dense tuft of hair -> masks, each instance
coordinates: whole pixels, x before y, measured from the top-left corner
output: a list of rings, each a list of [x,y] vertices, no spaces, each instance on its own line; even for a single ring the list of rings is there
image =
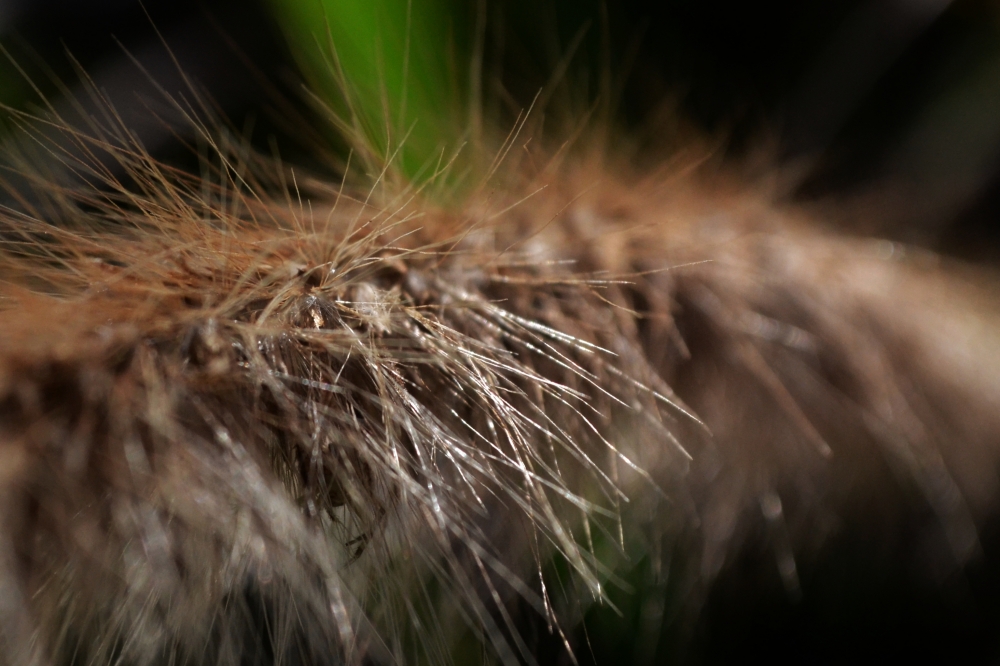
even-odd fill
[[[998,323],[985,290],[932,257],[885,242],[841,238],[751,192],[674,170],[647,172],[592,160],[502,165],[456,209],[440,208],[409,186],[330,186],[204,134],[214,166],[197,178],[154,161],[123,132],[96,140],[65,130],[30,135],[62,164],[61,178],[20,170],[19,206],[2,212],[0,366],[0,635],[4,664],[450,663],[487,651],[480,659],[532,663],[549,637],[569,660],[589,658],[580,622],[594,604],[609,605],[608,589],[628,589],[624,572],[644,560],[672,590],[643,627],[654,646],[671,621],[689,638],[717,577],[763,544],[785,594],[798,598],[811,572],[845,533],[865,544],[872,561],[901,566],[914,580],[938,584],[982,556],[980,529],[996,513],[1000,385]]]

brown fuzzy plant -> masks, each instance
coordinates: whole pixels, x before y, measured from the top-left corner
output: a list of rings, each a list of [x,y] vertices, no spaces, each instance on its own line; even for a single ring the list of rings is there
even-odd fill
[[[899,568],[912,583],[938,589],[989,557],[981,536],[999,506],[1000,330],[987,277],[886,241],[842,238],[752,189],[677,166],[649,169],[575,148],[546,152],[521,122],[497,151],[485,178],[448,207],[426,193],[451,174],[445,165],[414,186],[393,175],[391,158],[371,176],[328,182],[263,156],[192,118],[201,147],[200,176],[155,161],[108,110],[83,132],[59,120],[13,116],[22,138],[6,152],[7,205],[0,215],[0,661],[7,665],[474,663],[587,663],[596,656],[585,619],[632,596],[648,598],[634,632],[638,661],[668,653],[684,656],[717,585],[746,561],[778,582],[780,598],[804,605],[824,563],[859,542],[865,567]],[[636,586],[639,562],[649,570],[648,594]]]

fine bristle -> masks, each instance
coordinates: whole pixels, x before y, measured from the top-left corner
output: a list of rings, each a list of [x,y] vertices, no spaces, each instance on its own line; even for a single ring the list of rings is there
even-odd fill
[[[204,133],[215,154],[200,179],[156,162],[126,137],[98,142],[66,131],[68,144],[34,133],[73,177],[17,175],[36,188],[2,218],[0,375],[0,620],[5,664],[459,663],[472,641],[501,663],[535,662],[542,630],[570,661],[588,658],[578,626],[592,605],[613,605],[607,590],[630,588],[622,573],[643,559],[674,585],[673,617],[690,627],[721,573],[762,540],[788,597],[801,596],[804,576],[844,532],[877,540],[870,552],[933,584],[983,556],[978,531],[997,509],[998,322],[986,293],[930,257],[887,243],[839,238],[749,192],[674,171],[647,175],[592,160],[553,162],[533,173],[499,163],[458,209],[444,209],[404,184],[329,186]]]

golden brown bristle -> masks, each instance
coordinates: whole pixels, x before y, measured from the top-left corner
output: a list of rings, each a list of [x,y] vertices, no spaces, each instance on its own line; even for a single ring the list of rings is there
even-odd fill
[[[408,188],[339,189],[290,177],[279,164],[219,149],[217,170],[201,181],[158,164],[138,149],[106,146],[136,187],[125,188],[108,175],[95,186],[42,186],[44,201],[4,214],[0,348],[0,623],[7,664],[445,662],[458,659],[470,634],[498,661],[532,662],[537,651],[526,627],[543,626],[570,660],[587,653],[577,627],[593,604],[610,604],[607,590],[629,588],[621,573],[643,558],[675,585],[676,623],[694,623],[717,578],[762,542],[788,598],[798,599],[839,533],[871,535],[879,558],[912,568],[914,579],[941,581],[983,556],[979,531],[996,513],[1000,341],[990,294],[932,256],[880,241],[841,238],[749,191],[671,171],[647,176],[587,160],[525,175],[507,166],[457,210],[439,208]]]

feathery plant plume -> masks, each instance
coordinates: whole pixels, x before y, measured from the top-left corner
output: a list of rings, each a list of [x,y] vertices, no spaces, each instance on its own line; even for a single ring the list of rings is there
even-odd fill
[[[490,166],[458,207],[442,208],[425,194],[449,169],[446,157],[420,180],[395,161],[407,148],[373,140],[365,123],[342,123],[373,174],[333,182],[256,154],[192,96],[174,103],[207,148],[197,177],[153,159],[109,108],[85,128],[14,112],[26,149],[47,154],[60,172],[44,173],[9,151],[13,204],[2,211],[0,366],[0,659],[9,664],[462,663],[539,663],[552,651],[578,663],[602,654],[584,621],[606,610],[635,615],[611,597],[649,594],[628,584],[646,566],[654,589],[623,655],[655,663],[688,640],[717,579],[762,541],[784,595],[807,593],[810,569],[859,524],[879,536],[870,565],[912,561],[914,539],[939,570],[951,574],[981,556],[980,529],[996,512],[996,490],[986,469],[997,460],[997,322],[988,295],[922,256],[901,259],[898,246],[836,237],[755,192],[673,167],[639,172],[623,161],[586,159],[588,145],[557,149],[531,142],[531,124],[523,118],[484,160]]]
[[[406,187],[394,196],[316,182],[217,137],[179,103],[213,153],[199,179],[156,162],[109,111],[84,131],[16,113],[13,120],[77,182],[63,185],[20,164],[20,175],[36,188],[4,221],[4,430],[13,450],[5,511],[10,544],[26,571],[3,575],[20,603],[8,608],[11,663],[30,660],[225,662],[271,653],[275,660],[420,656],[434,662],[447,658],[450,615],[456,613],[509,663],[532,658],[503,603],[514,591],[555,629],[559,621],[546,587],[534,591],[520,572],[557,554],[593,598],[601,598],[601,564],[577,532],[603,522],[612,533],[623,494],[605,468],[608,459],[634,466],[609,437],[610,413],[643,413],[662,435],[682,407],[643,382],[653,378],[642,363],[612,351],[624,341],[605,329],[606,291],[620,280],[568,271],[564,262],[540,260],[515,248],[529,224],[508,217],[516,207],[487,201],[461,215],[433,209]],[[529,536],[523,550],[500,547],[493,540],[510,528]],[[115,177],[109,159],[127,175]]]

